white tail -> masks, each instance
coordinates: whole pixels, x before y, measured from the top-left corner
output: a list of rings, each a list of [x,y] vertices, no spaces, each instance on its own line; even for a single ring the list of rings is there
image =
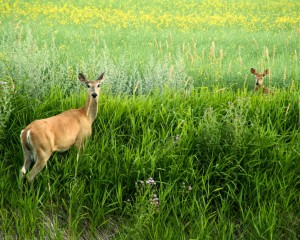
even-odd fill
[[[20,135],[24,157],[24,164],[21,170],[22,177],[24,177],[33,161],[34,165],[29,173],[28,180],[30,183],[34,178],[45,166],[48,160],[54,151],[64,151],[68,149],[73,145],[77,147],[79,151],[84,141],[92,132],[92,124],[97,115],[100,84],[103,79],[104,73],[99,76],[97,80],[93,81],[88,81],[84,75],[81,72],[78,76],[79,80],[87,86],[88,94],[86,103],[83,107],[76,109],[71,109],[55,116],[40,120],[36,120],[29,124],[26,128],[22,130]]]

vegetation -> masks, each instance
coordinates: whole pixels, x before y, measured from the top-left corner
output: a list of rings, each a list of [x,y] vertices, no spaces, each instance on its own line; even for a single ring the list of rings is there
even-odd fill
[[[186,1],[175,4],[170,1],[64,1],[0,1],[1,42],[0,47],[0,83],[0,101],[0,238],[7,239],[265,239],[300,239],[300,234],[300,145],[299,44],[300,22],[298,1]],[[93,132],[77,162],[75,148],[64,154],[56,153],[50,159],[47,167],[38,175],[30,186],[20,181],[19,172],[23,163],[23,157],[19,136],[22,129],[33,120],[55,115],[65,110],[83,105],[86,97],[77,76],[80,71],[93,80],[104,71],[107,77],[102,89],[98,116],[93,126]],[[254,92],[254,79],[250,72],[251,66],[259,70],[269,69],[270,73],[265,79],[265,85],[274,91],[273,96]]]

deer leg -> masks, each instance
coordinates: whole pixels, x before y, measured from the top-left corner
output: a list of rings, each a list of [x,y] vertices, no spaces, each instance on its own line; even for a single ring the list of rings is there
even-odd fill
[[[33,159],[31,158],[33,157],[31,151],[27,150],[22,144],[23,150],[24,160],[24,164],[20,171],[21,177],[24,177],[28,170],[31,164]]]
[[[78,167],[79,158],[80,152],[83,146],[82,147],[83,141],[80,137],[80,139],[77,139],[75,143],[75,144],[77,151],[76,157],[75,172],[75,178],[77,177]]]
[[[36,161],[34,165],[30,171],[29,174],[28,181],[31,182],[32,182],[35,176],[46,166],[47,162],[51,155],[51,153],[47,153],[42,151],[38,151],[37,154]]]
[[[83,146],[83,139],[79,138],[81,139],[76,140],[75,145],[77,149],[77,152],[76,159],[78,163],[80,152]]]

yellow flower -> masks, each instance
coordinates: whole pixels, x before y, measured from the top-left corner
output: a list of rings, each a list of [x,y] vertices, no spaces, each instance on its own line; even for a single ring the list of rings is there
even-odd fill
[[[196,29],[204,29],[208,27],[227,27],[250,30],[268,27],[269,29],[288,28],[297,28],[300,23],[299,10],[300,12],[300,3],[295,1],[275,2],[276,1],[269,2],[262,8],[259,2],[253,2],[250,0],[238,1],[205,0],[200,2],[196,0],[184,0],[176,2],[165,0],[147,0],[136,2],[115,0],[103,1],[97,3],[91,2],[84,6],[71,0],[66,0],[64,5],[54,2],[34,2],[28,3],[24,0],[16,1],[6,0],[8,1],[0,0],[0,20],[13,19],[27,21],[37,20],[41,23],[51,24],[72,25],[84,25],[87,27],[104,27],[129,28],[127,27],[142,28],[146,27],[155,28],[164,28],[175,27],[183,30]]]

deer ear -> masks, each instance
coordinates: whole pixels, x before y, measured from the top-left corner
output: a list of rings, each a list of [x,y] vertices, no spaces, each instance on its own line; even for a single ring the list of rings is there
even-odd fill
[[[264,75],[264,76],[269,74],[269,70],[267,69],[266,68]]]
[[[251,68],[251,72],[252,74],[256,74],[256,70],[253,68]]]
[[[80,73],[78,75],[79,80],[84,83],[88,82],[87,81],[87,80],[84,74]]]
[[[98,78],[97,80],[103,80],[104,76],[104,72],[105,73],[104,71]]]

